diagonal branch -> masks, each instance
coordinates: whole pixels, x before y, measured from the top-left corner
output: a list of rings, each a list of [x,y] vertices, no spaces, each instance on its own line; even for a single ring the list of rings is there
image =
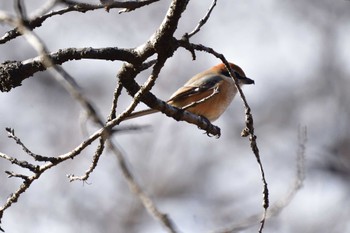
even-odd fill
[[[117,151],[115,146],[111,140],[109,140],[108,145],[113,153],[115,154],[118,160],[118,164],[121,170],[123,175],[126,180],[130,190],[138,197],[146,210],[166,228],[168,232],[172,233],[176,233],[177,232],[176,227],[174,223],[167,214],[162,213],[158,208],[152,199],[145,193],[141,187],[136,181],[133,175],[130,171],[130,170],[127,166],[125,159],[121,152],[118,149]]]
[[[217,0],[213,0],[213,1],[207,13],[199,22],[195,29],[191,32],[187,34],[186,32],[185,36],[187,39],[187,40],[189,39],[197,33],[199,32],[202,27],[208,20],[209,19],[212,12],[215,6],[216,6]]]

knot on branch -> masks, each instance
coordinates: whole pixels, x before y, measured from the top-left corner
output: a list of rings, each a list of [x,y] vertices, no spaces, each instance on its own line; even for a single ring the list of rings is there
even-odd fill
[[[19,71],[21,70],[22,63],[17,61],[6,61],[0,65],[0,91],[3,92],[7,92],[11,90],[13,88],[21,85],[22,79],[23,81],[22,76]]]

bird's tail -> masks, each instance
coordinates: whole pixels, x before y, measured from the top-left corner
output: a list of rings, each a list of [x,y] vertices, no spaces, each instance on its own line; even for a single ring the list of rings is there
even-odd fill
[[[153,109],[145,109],[147,110],[143,110],[131,113],[128,117],[125,118],[125,120],[128,120],[139,117],[151,114],[158,112],[159,112],[159,110]]]

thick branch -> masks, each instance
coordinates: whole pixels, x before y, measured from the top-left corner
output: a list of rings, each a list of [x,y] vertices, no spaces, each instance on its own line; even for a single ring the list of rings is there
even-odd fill
[[[71,60],[90,59],[95,59],[108,60],[112,61],[117,60],[136,63],[140,62],[140,60],[135,52],[131,49],[122,49],[115,47],[110,47],[106,48],[71,48],[60,50],[56,52],[46,55],[41,55],[31,59],[26,60],[21,62],[17,61],[7,61],[1,64],[0,65],[0,92],[7,92],[16,87],[20,86],[22,81],[31,76],[36,72],[43,71],[47,69],[47,65],[45,62],[45,58],[49,58],[53,65],[59,65]]]
[[[176,1],[174,0],[171,5],[164,19],[159,28],[153,35],[150,40],[154,48],[158,54],[162,54],[168,58],[172,56],[173,52],[178,48],[174,35],[175,32],[182,14],[185,10],[189,1],[189,0]]]

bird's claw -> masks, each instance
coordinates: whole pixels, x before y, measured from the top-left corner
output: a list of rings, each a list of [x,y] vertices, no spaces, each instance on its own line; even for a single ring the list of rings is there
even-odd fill
[[[208,127],[212,125],[210,121],[205,117],[201,116],[198,116],[202,119],[201,120],[205,122],[207,127],[206,128],[206,132],[203,133],[207,134],[208,137],[212,137],[215,136],[215,138],[219,138],[221,135],[219,130],[219,133],[215,135],[210,133],[208,129],[210,128]],[[198,128],[200,128],[199,126]]]

